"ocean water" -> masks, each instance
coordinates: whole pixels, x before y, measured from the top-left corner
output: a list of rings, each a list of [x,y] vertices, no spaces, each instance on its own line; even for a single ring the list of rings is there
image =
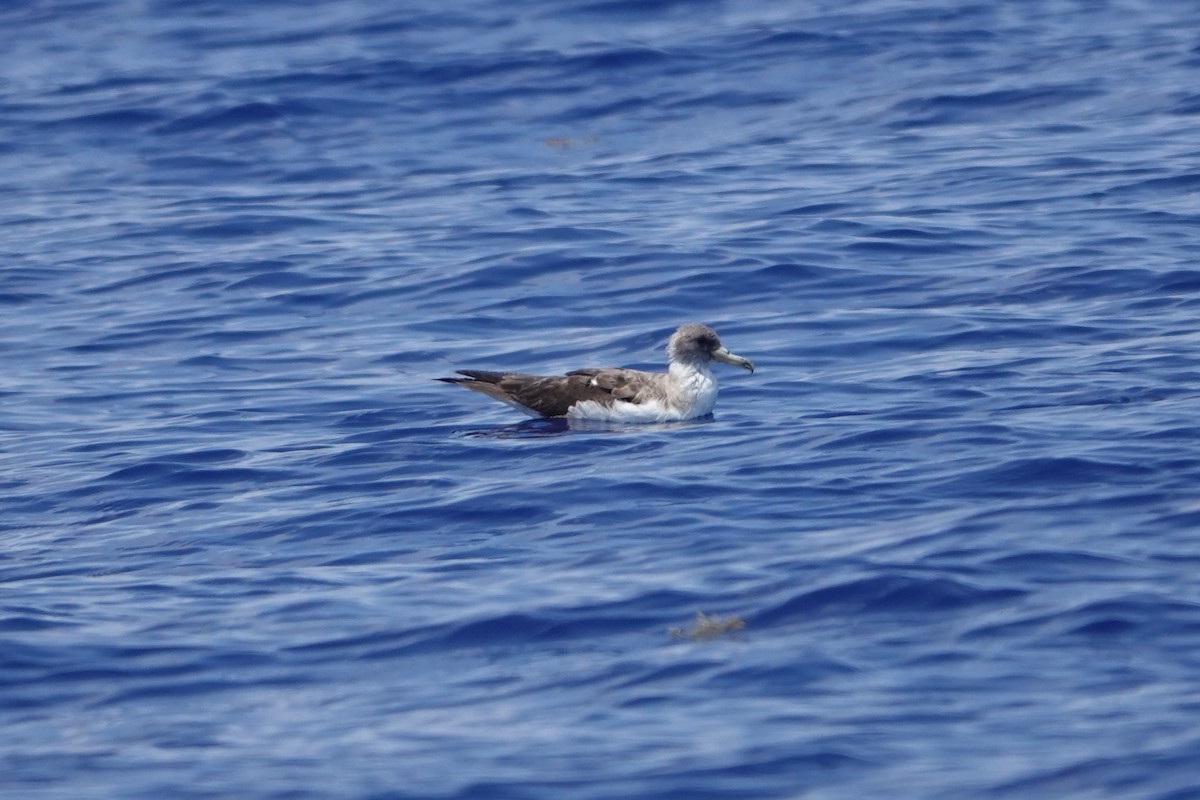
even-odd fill
[[[1200,798],[1200,137],[1200,40],[1190,4],[1124,0],[1005,2],[840,1],[238,2],[231,0],[14,0],[0,7],[0,787],[4,798],[316,800],[711,798]],[[578,427],[536,419],[432,379],[466,367],[552,372],[589,365],[661,366],[666,335],[687,320],[710,322],[758,371],[718,370],[723,389],[713,418],[672,425]]]

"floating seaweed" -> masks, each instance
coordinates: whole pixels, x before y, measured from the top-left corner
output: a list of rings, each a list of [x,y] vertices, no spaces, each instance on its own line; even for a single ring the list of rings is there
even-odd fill
[[[730,615],[723,617],[714,615],[710,616],[698,611],[690,625],[685,628],[671,628],[668,632],[673,639],[686,639],[692,641],[704,641],[735,633],[744,629],[746,625],[744,618],[734,615]]]

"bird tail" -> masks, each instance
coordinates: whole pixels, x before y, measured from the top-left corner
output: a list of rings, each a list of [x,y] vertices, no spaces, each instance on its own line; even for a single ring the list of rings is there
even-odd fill
[[[455,377],[437,378],[436,380],[449,383],[458,384],[468,384],[477,381],[487,384],[496,385],[504,378],[507,373],[482,370],[456,370],[457,374],[467,377]]]
[[[499,386],[500,381],[505,377],[507,373],[481,370],[456,370],[458,374],[466,377],[452,377],[436,378],[435,380],[461,386],[467,389],[481,393],[500,401],[523,409],[523,406],[508,395],[508,393]]]

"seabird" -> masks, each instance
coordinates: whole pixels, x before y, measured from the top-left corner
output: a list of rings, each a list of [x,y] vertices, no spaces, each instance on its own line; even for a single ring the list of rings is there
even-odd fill
[[[655,373],[616,367],[578,369],[559,376],[542,376],[524,373],[477,370],[457,370],[458,377],[436,379],[485,394],[535,417],[566,417],[575,419],[623,422],[663,422],[698,418],[712,412],[719,389],[710,369],[711,362],[715,360],[753,371],[752,361],[728,351],[712,328],[699,323],[689,323],[678,328],[670,338],[666,349],[669,361],[666,373]]]

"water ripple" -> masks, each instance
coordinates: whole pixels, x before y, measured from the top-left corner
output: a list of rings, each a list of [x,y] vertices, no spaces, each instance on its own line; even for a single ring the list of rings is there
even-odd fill
[[[522,7],[473,0],[445,9],[319,2],[289,15],[279,3],[153,2],[9,4],[0,84],[1,304],[0,514],[0,714],[0,792],[16,797],[539,798],[1193,796],[1200,597],[1195,588],[1197,343],[1194,29],[1180,5],[1048,4],[1013,15],[997,4],[919,7],[873,0],[850,4],[559,2]],[[525,419],[507,407],[432,380],[464,367],[548,371],[612,364],[661,369],[671,329],[701,319],[760,367],[753,376],[720,369],[721,397],[712,418],[685,424],[614,427]]]

